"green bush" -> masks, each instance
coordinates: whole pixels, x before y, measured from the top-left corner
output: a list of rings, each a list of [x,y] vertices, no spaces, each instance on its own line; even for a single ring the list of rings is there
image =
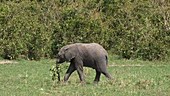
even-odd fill
[[[156,0],[128,0],[124,1],[120,0],[65,0],[23,0],[6,0],[8,1],[1,0],[0,7],[0,54],[3,58],[12,59],[22,58],[29,59],[33,59],[37,60],[41,58],[48,57],[54,57],[58,51],[61,47],[67,44],[78,42],[94,42],[99,43],[112,53],[128,59],[133,58],[140,58],[146,60],[153,60],[164,59],[169,56],[170,52],[170,13],[169,6],[170,2],[167,0],[162,1]]]

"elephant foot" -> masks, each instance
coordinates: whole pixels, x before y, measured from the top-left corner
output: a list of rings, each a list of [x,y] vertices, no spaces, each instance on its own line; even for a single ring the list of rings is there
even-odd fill
[[[84,81],[80,81],[81,84],[86,84],[86,82]]]
[[[68,81],[63,80],[59,82],[61,83],[59,84],[66,85],[67,85],[71,83],[72,82]]]
[[[84,81],[80,81],[80,84],[78,85],[86,85],[86,82]]]
[[[98,84],[99,81],[93,81],[94,84]]]

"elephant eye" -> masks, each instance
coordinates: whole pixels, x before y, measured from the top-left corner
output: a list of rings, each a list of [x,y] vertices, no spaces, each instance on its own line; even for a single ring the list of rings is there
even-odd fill
[[[65,52],[66,51],[70,48],[65,48]]]

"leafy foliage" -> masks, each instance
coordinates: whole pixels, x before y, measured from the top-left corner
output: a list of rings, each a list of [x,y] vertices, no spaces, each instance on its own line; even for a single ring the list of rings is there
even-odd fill
[[[78,42],[94,42],[102,44],[105,48],[113,53],[118,55],[124,58],[138,58],[150,60],[159,59],[165,59],[170,53],[170,11],[170,4],[169,0],[159,1],[161,0],[124,0],[126,1],[118,0],[54,0],[1,0],[0,7],[0,55],[4,58],[12,59],[21,58],[30,59],[34,59],[38,60],[42,57],[54,57],[60,47],[66,44]]]

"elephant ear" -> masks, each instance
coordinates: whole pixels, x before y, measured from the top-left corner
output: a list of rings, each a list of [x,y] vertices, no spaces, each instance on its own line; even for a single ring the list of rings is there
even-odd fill
[[[75,52],[74,48],[70,47],[69,47],[65,49],[65,57],[66,61],[71,61],[71,59],[75,58]]]

